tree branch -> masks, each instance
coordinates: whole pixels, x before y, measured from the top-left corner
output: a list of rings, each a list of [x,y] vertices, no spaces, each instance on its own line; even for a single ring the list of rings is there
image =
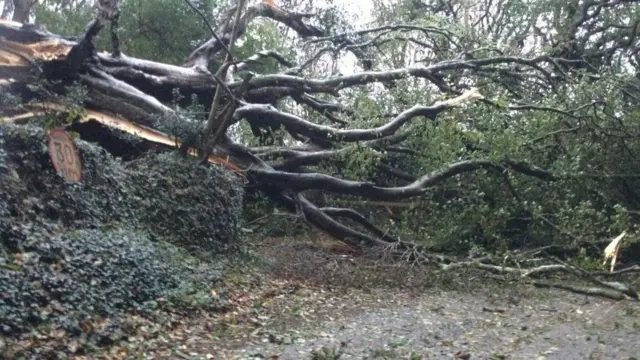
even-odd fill
[[[215,30],[206,17],[190,0],[184,0],[200,17],[207,26],[214,40],[215,39],[220,45],[220,46],[225,52],[229,57],[233,57],[228,47],[227,46],[217,34]]]
[[[311,138],[333,141],[354,141],[373,140],[382,138],[392,135],[402,126],[415,117],[419,116],[423,116],[433,120],[441,112],[452,107],[458,106],[465,102],[475,100],[483,97],[474,89],[456,98],[440,102],[428,107],[417,105],[403,112],[388,123],[380,127],[369,129],[354,129],[342,130],[309,122],[292,114],[282,112],[270,105],[265,105],[249,104],[238,108],[234,115],[234,120],[239,120],[249,115],[262,115],[264,120],[268,125],[277,126],[283,125],[288,131],[302,134]]]
[[[275,188],[286,188],[298,191],[317,189],[342,194],[360,196],[368,199],[381,200],[394,200],[405,199],[422,195],[430,187],[456,175],[480,169],[488,169],[502,171],[509,169],[547,181],[557,179],[553,175],[541,169],[527,166],[522,163],[508,161],[502,164],[487,160],[467,160],[457,162],[423,176],[408,185],[397,187],[381,187],[371,183],[339,179],[328,175],[316,173],[302,174],[256,168],[248,169],[247,174],[249,179],[260,185]]]

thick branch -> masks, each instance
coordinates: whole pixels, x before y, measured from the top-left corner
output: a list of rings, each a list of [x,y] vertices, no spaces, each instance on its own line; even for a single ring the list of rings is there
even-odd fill
[[[341,208],[325,207],[319,209],[328,215],[334,217],[343,217],[351,220],[356,222],[372,233],[378,238],[388,242],[399,242],[398,239],[389,235],[388,232],[382,230],[370,222],[361,214],[351,209]]]
[[[251,104],[239,107],[234,115],[235,120],[239,120],[248,115],[263,115],[266,123],[272,126],[278,126],[283,125],[288,131],[301,134],[311,138],[334,141],[354,141],[373,140],[392,135],[401,127],[414,117],[423,116],[433,120],[441,112],[447,109],[461,104],[467,101],[471,101],[482,97],[475,89],[456,98],[449,100],[437,103],[431,106],[421,106],[417,105],[403,112],[388,123],[380,127],[369,129],[337,129],[327,126],[315,124],[291,114],[278,111],[277,109],[270,105],[261,105]]]
[[[354,195],[376,200],[396,200],[419,196],[425,193],[428,188],[456,175],[481,169],[486,169],[502,171],[510,169],[547,181],[555,179],[553,175],[540,169],[525,166],[524,164],[507,162],[502,164],[487,160],[468,160],[455,163],[430,173],[405,186],[395,187],[381,187],[371,183],[345,180],[318,173],[302,174],[253,168],[247,170],[248,177],[260,185],[284,189],[294,189],[298,191],[317,189],[348,195]]]
[[[227,111],[222,111],[218,114],[218,108],[220,101],[223,87],[230,94],[230,90],[219,80],[221,76],[227,72],[233,58],[231,50],[232,46],[226,52],[225,60],[223,64],[214,76],[218,84],[209,112],[206,126],[202,137],[205,148],[205,158],[209,155],[210,147],[215,146],[216,141],[224,127],[231,117],[234,109],[232,108]],[[240,15],[245,4],[245,0],[238,0],[233,26],[231,30],[230,39],[231,46],[235,41],[240,20]],[[231,95],[229,100],[233,101],[233,95]],[[229,105],[235,107],[235,102]],[[209,137],[213,134],[213,138]]]
[[[360,247],[364,244],[369,246],[376,245],[381,245],[388,246],[389,243],[380,239],[380,237],[369,235],[352,229],[340,223],[334,219],[324,211],[318,208],[308,200],[302,196],[298,196],[299,203],[290,197],[284,195],[277,191],[267,193],[270,197],[288,207],[290,211],[295,211],[296,206],[299,205],[307,221],[318,228],[328,233],[332,236],[343,241],[352,246]]]

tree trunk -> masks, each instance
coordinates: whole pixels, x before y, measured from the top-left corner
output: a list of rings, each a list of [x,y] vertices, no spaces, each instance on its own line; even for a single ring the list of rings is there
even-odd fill
[[[13,0],[13,6],[14,8],[12,20],[13,21],[21,23],[28,23],[31,9],[33,5],[38,1],[36,0]]]

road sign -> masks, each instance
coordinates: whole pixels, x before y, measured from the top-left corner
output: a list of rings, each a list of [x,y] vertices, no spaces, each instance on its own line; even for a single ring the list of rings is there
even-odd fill
[[[73,141],[64,129],[58,128],[50,130],[49,134],[49,139],[48,148],[51,159],[55,169],[58,174],[63,177],[66,181],[71,182],[80,183],[82,180],[82,174],[81,159]]]

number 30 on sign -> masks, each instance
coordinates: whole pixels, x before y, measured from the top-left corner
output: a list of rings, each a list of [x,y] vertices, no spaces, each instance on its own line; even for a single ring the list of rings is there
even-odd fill
[[[66,181],[71,182],[80,183],[82,180],[82,174],[81,161],[78,153],[73,141],[63,129],[59,128],[50,130],[49,135],[48,150],[55,169],[58,174],[63,177]]]

